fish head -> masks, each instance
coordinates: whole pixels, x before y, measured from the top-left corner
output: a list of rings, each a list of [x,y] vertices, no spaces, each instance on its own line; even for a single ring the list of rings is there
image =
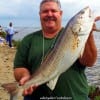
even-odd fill
[[[94,15],[92,11],[88,5],[87,7],[86,7],[77,13],[71,20],[72,20],[71,27],[72,32],[76,34],[83,35],[89,34],[92,28],[94,21],[95,17],[94,19]]]
[[[93,14],[89,6],[86,7],[80,11],[77,15],[81,18],[91,18]]]

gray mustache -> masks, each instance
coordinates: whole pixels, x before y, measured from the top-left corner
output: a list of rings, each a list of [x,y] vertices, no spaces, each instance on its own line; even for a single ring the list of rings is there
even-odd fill
[[[43,19],[46,21],[51,21],[49,20],[53,21],[56,21],[56,18],[52,17],[47,17]]]

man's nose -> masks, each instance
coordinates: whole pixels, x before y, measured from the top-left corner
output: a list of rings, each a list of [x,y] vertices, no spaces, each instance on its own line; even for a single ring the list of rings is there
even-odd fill
[[[48,11],[48,16],[52,16],[53,14],[53,12],[52,11]]]

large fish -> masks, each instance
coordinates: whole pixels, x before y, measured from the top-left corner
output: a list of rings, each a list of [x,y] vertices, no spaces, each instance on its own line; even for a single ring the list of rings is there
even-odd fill
[[[19,100],[16,98],[20,95],[22,95],[24,89],[26,89],[32,85],[40,85],[50,81],[58,77],[64,72],[78,59],[82,52],[89,35],[90,32],[92,28],[94,21],[94,16],[89,7],[86,7],[83,9],[74,16],[69,21],[62,33],[60,35],[52,51],[48,53],[48,54],[43,61],[39,68],[39,70],[38,68],[34,74],[33,72],[32,78],[28,81],[22,86],[19,86],[18,83],[3,84],[2,86],[8,90],[11,95],[11,99],[9,100]]]

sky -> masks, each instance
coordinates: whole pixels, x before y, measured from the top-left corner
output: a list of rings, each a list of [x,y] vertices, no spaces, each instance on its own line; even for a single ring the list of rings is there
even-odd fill
[[[39,12],[39,5],[41,1],[42,0],[8,0],[10,1],[6,0],[0,0],[0,25],[6,26],[9,22],[9,21],[13,21],[16,27],[17,26],[38,26],[40,23],[38,12]],[[68,20],[76,13],[83,8],[87,6],[91,6],[90,7],[93,11],[94,12],[98,15],[100,15],[100,0],[60,0],[63,12],[63,22],[67,23]]]

